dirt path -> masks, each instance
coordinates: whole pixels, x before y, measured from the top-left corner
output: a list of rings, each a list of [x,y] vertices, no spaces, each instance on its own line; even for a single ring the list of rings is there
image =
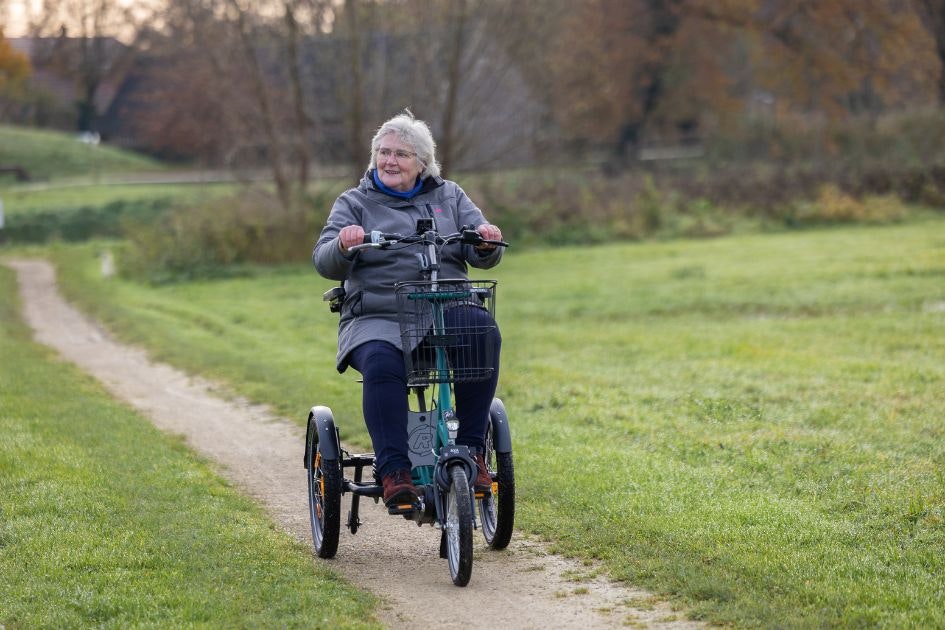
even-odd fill
[[[439,616],[434,625],[449,628],[604,628],[640,625],[695,627],[661,604],[633,608],[633,602],[652,601],[645,592],[633,590],[599,577],[574,581],[570,576],[586,576],[592,568],[547,553],[543,545],[516,536],[506,552],[492,552],[478,539],[471,584],[464,589],[452,586],[445,561],[438,558],[438,531],[388,516],[381,506],[362,501],[363,528],[354,537],[344,531],[336,559],[327,562],[353,583],[380,596],[384,602],[378,617],[392,629],[430,624],[430,610]],[[62,356],[98,378],[113,395],[132,404],[162,429],[182,436],[196,450],[219,464],[222,473],[267,508],[273,519],[295,537],[310,544],[305,478],[302,466],[304,428],[272,415],[263,408],[221,396],[220,388],[149,360],[143,351],[117,343],[105,331],[66,303],[57,292],[53,267],[44,261],[7,261],[18,274],[26,321],[33,327],[37,340],[56,349]]]

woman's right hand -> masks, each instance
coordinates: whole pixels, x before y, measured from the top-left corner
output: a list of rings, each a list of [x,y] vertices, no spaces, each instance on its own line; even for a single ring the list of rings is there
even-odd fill
[[[346,254],[350,248],[356,245],[363,244],[365,235],[363,227],[359,225],[350,225],[341,229],[339,233],[339,247],[342,252]]]

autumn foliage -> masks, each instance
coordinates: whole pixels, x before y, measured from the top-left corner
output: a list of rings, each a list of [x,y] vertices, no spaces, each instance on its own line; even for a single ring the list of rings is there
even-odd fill
[[[1,122],[7,109],[12,109],[23,95],[31,70],[29,60],[25,55],[14,50],[0,29],[0,120]]]

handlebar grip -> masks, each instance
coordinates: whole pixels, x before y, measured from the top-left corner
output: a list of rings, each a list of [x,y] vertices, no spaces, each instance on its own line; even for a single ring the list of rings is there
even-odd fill
[[[377,231],[373,231],[368,233],[365,233],[360,244],[354,245],[348,248],[348,253],[360,251],[367,248],[378,247],[381,241],[379,237],[382,235]]]
[[[470,226],[464,226],[461,230],[461,242],[467,244],[476,246],[486,244],[504,247],[508,247],[510,243],[500,240],[483,239],[479,232]]]
[[[370,248],[385,248],[394,242],[402,238],[399,234],[389,233],[384,233],[378,230],[374,230],[369,233],[365,233],[362,243],[348,248],[348,252],[354,252]]]

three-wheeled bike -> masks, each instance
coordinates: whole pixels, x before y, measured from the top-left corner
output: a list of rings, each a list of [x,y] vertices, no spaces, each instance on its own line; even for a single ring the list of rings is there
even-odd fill
[[[412,401],[408,415],[408,444],[412,477],[420,495],[418,503],[389,506],[388,513],[440,529],[440,557],[447,559],[453,584],[464,587],[471,578],[473,555],[473,530],[480,529],[490,549],[505,549],[512,535],[515,506],[515,486],[511,438],[506,410],[500,398],[493,399],[485,442],[485,459],[492,482],[491,492],[475,493],[473,485],[478,469],[468,448],[455,443],[460,420],[454,414],[453,384],[491,377],[493,357],[483,356],[474,336],[491,332],[461,316],[465,308],[485,309],[494,317],[497,282],[489,280],[439,278],[440,250],[451,243],[508,246],[505,242],[484,240],[474,229],[465,226],[454,234],[440,235],[431,221],[420,220],[415,234],[405,235],[373,232],[351,250],[416,247],[422,280],[395,284],[407,377],[406,395]],[[362,496],[378,501],[384,492],[374,469],[374,454],[352,454],[342,446],[339,431],[329,406],[314,406],[309,413],[304,460],[306,470],[312,534],[317,556],[332,559],[338,550],[343,497],[350,496],[350,505],[344,525],[354,535],[362,524],[358,514]],[[345,295],[341,286],[324,294],[333,312],[339,312]],[[409,351],[422,346],[423,352]]]

